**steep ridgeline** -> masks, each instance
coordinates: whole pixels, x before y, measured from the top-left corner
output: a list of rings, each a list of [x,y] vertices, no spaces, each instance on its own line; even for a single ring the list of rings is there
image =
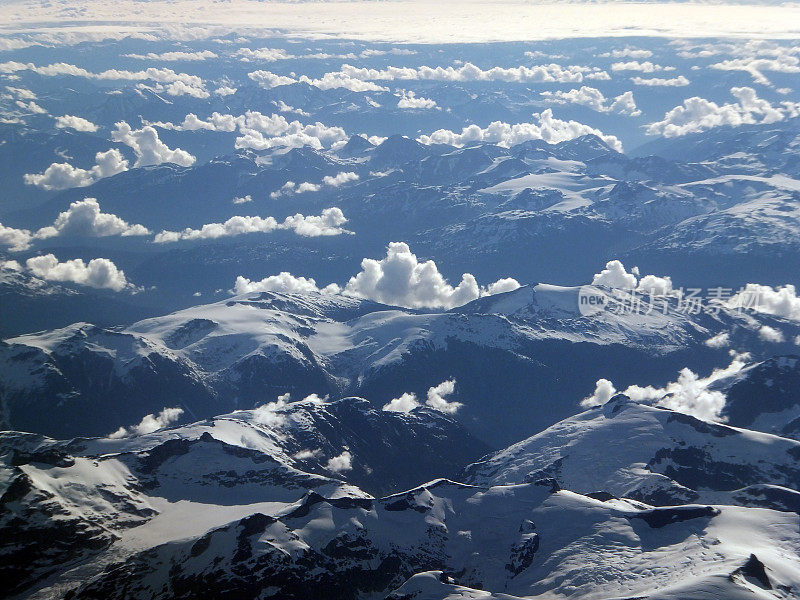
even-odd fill
[[[795,439],[800,439],[800,358],[795,354],[775,357],[748,367],[731,377],[719,381],[715,387],[724,392],[727,400],[723,415],[731,425],[767,432]]]

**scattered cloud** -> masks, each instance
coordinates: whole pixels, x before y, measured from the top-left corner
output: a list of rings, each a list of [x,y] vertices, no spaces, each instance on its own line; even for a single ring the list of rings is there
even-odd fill
[[[26,229],[18,229],[6,226],[0,223],[0,245],[6,246],[11,252],[17,252],[27,250],[30,246],[33,237],[30,231]]]
[[[257,49],[251,49],[246,47],[242,47],[235,52],[234,56],[238,57],[244,62],[257,61],[272,62],[294,58],[296,56],[288,54],[284,49],[262,47]]]
[[[434,261],[419,262],[406,243],[394,241],[388,245],[386,257],[379,260],[366,258],[361,263],[362,271],[349,279],[345,287],[332,283],[321,289],[314,279],[295,276],[287,272],[265,278],[260,281],[253,281],[242,276],[237,277],[233,290],[237,294],[261,291],[275,291],[305,293],[312,292],[331,294],[338,293],[364,298],[391,305],[413,308],[451,308],[465,304],[482,296],[511,291],[520,287],[518,282],[511,278],[500,279],[484,288],[479,286],[473,275],[465,272],[458,286],[452,287],[440,273]]]
[[[399,397],[393,399],[382,407],[382,410],[390,412],[395,412],[408,413],[421,405],[414,393],[406,392]]]
[[[291,106],[287,104],[282,100],[277,100],[272,103],[277,107],[280,112],[288,113],[292,113],[307,117],[310,116],[309,113],[301,109]]]
[[[344,184],[358,180],[359,176],[354,172],[340,172],[334,176],[325,176],[321,183],[304,182],[297,184],[292,181],[287,181],[280,189],[275,191],[270,194],[270,198],[276,199],[282,196],[296,194],[311,192],[317,192],[326,187],[339,187]]]
[[[617,391],[612,382],[605,378],[597,379],[595,390],[592,395],[583,399],[580,403],[580,405],[586,408],[605,404],[615,395]]]
[[[225,97],[233,95],[237,92],[237,88],[226,85],[221,85],[214,90],[214,94],[221,97]]]
[[[642,62],[635,60],[626,62],[619,62],[613,63],[611,67],[612,71],[637,71],[645,73],[651,73],[661,71],[671,71],[676,69],[670,66],[664,66],[647,61]]]
[[[235,282],[233,290],[235,294],[240,294],[267,291],[271,291],[285,293],[319,293],[328,294],[339,293],[341,290],[339,286],[335,284],[330,284],[323,288],[319,288],[313,278],[296,277],[288,272],[281,272],[280,274],[267,277],[259,281],[252,281],[242,276],[238,276]]]
[[[104,237],[118,235],[123,237],[148,235],[150,230],[139,224],[131,225],[116,215],[107,213],[102,213],[98,201],[94,198],[87,198],[83,200],[72,202],[67,210],[59,214],[52,226],[42,228],[35,234],[36,238],[44,239],[59,236],[79,236]]]
[[[203,50],[194,52],[174,51],[170,51],[162,53],[156,53],[150,52],[146,54],[125,54],[124,57],[129,58],[143,60],[166,61],[203,61],[207,59],[213,59],[218,58],[217,54],[209,50]]]
[[[370,81],[366,81],[342,72],[330,72],[325,74],[320,78],[310,78],[303,74],[298,80],[323,90],[327,90],[340,88],[349,90],[355,92],[389,92],[388,88],[381,86]]]
[[[610,52],[599,54],[600,57],[640,59],[653,57],[653,52],[645,49],[636,49],[627,47],[623,49],[616,49]]]
[[[241,115],[223,114],[216,112],[206,119],[201,119],[193,113],[187,114],[182,123],[154,122],[146,124],[162,129],[181,131],[195,131],[234,132],[238,130],[239,134],[235,141],[236,148],[247,148],[255,150],[266,150],[276,148],[292,148],[306,146],[320,149],[348,139],[345,131],[340,127],[330,127],[318,122],[306,125],[296,120],[290,122],[283,115],[277,114],[267,115],[257,111],[248,111]]]
[[[404,109],[427,110],[436,109],[437,105],[434,100],[422,97],[417,97],[413,91],[406,91],[404,90],[397,104],[398,108]]]
[[[631,91],[625,92],[611,100],[607,99],[601,91],[595,88],[587,86],[566,91],[560,90],[554,92],[550,91],[541,92],[540,95],[552,102],[558,104],[576,104],[586,106],[598,112],[612,112],[634,116],[640,115],[641,111],[637,107]]]
[[[771,85],[770,80],[762,73],[765,71],[785,73],[800,73],[800,59],[796,56],[789,54],[782,54],[774,58],[765,58],[749,57],[726,60],[716,63],[710,65],[710,68],[721,70],[734,71],[743,71],[749,73],[752,77],[755,83],[766,85]]]
[[[730,308],[748,309],[800,322],[800,297],[797,293],[795,286],[790,284],[780,287],[773,287],[759,284],[749,283],[740,291],[728,300],[727,304]]]
[[[121,121],[115,124],[116,130],[112,131],[111,137],[113,141],[125,144],[133,150],[137,158],[134,167],[157,165],[167,162],[177,164],[181,166],[191,166],[196,160],[194,156],[179,148],[171,149],[159,139],[158,132],[154,127],[146,125],[137,130],[133,130],[127,122]]]
[[[5,88],[9,93],[9,95],[3,97],[8,99],[15,98],[21,100],[36,100],[37,98],[36,94],[32,91],[28,89],[11,86],[5,86]]]
[[[357,78],[343,72],[327,72],[320,78],[313,78],[303,75],[298,78],[280,75],[264,70],[258,70],[248,74],[250,79],[267,89],[298,83],[305,83],[323,90],[341,88],[356,92],[371,92],[389,91],[388,88],[375,84],[370,81]]]
[[[428,389],[425,405],[435,410],[449,414],[457,412],[463,405],[454,401],[448,401],[447,397],[453,394],[455,390],[456,381],[452,378]],[[414,393],[407,392],[385,404],[382,408],[383,411],[408,413],[421,405]]]
[[[653,295],[666,295],[673,291],[671,277],[650,275],[641,276],[638,268],[634,266],[629,273],[620,260],[612,260],[607,262],[605,267],[601,272],[594,275],[592,285],[615,289],[632,290]]]
[[[627,289],[634,289],[638,282],[635,274],[627,272],[622,262],[618,260],[612,260],[607,263],[605,268],[599,273],[595,274],[592,283],[594,285],[610,288]]]
[[[346,64],[341,66],[341,73],[355,79],[366,81],[423,80],[446,81],[493,81],[516,82],[567,82],[580,83],[585,79],[605,72],[597,68],[572,65],[564,67],[558,64],[540,65],[528,67],[522,66],[509,68],[495,67],[484,70],[469,62],[458,67],[431,67],[427,66],[415,67],[400,67],[390,66],[384,69],[361,68]]]
[[[780,343],[785,341],[784,335],[781,331],[777,329],[767,325],[763,325],[758,332],[759,338],[764,341],[774,343]]]
[[[364,258],[361,263],[362,271],[350,279],[344,289],[345,293],[370,299],[387,304],[415,308],[453,308],[467,303],[489,293],[489,288],[481,290],[474,276],[468,273],[463,274],[460,283],[454,287],[450,285],[439,271],[434,261],[430,260],[420,263],[407,244],[402,242],[393,242],[388,245],[386,257],[379,260]],[[513,285],[513,290],[520,285],[514,280],[503,280],[508,282],[503,288],[504,292]]]
[[[183,415],[184,411],[180,407],[169,408],[165,407],[157,415],[151,414],[146,415],[139,424],[131,426],[127,428],[121,427],[109,436],[109,438],[116,439],[151,433],[168,426],[176,421]]]
[[[26,184],[33,185],[46,190],[59,190],[87,186],[102,178],[109,177],[128,170],[128,161],[124,158],[119,150],[113,148],[105,152],[96,153],[96,164],[88,170],[75,167],[68,163],[52,163],[42,174],[27,174],[23,176]]]
[[[722,348],[728,347],[730,344],[730,335],[726,332],[721,332],[706,340],[704,343],[706,346],[717,349]]]
[[[657,87],[680,87],[689,85],[691,83],[685,76],[681,75],[674,78],[645,78],[637,76],[631,78],[631,80],[635,85]]]
[[[71,115],[65,115],[63,116],[55,117],[56,127],[62,129],[73,129],[82,132],[96,132],[98,128],[97,125],[86,119]]]
[[[26,268],[34,275],[46,280],[73,283],[95,288],[120,291],[130,286],[123,271],[117,268],[111,260],[104,258],[95,258],[86,263],[80,259],[74,259],[61,262],[52,254],[29,258],[26,262]]]
[[[339,473],[352,470],[352,456],[350,452],[345,449],[340,455],[330,458],[326,465],[326,469],[335,473]]]
[[[607,135],[597,129],[573,120],[566,121],[555,118],[550,108],[534,115],[535,122],[511,124],[499,121],[492,122],[485,128],[473,124],[463,128],[460,133],[444,129],[437,130],[430,134],[419,136],[418,141],[427,144],[447,144],[459,147],[472,142],[491,142],[503,147],[509,147],[526,141],[539,139],[552,143],[562,142],[586,135],[596,135],[611,147],[618,151],[622,151],[622,145],[619,139],[612,135]]]
[[[276,401],[259,406],[253,411],[253,421],[260,425],[272,428],[277,428],[283,426],[286,422],[287,418],[284,411],[288,406],[288,402],[290,398],[290,394],[286,393],[278,397]]]
[[[236,236],[251,233],[270,233],[277,230],[290,230],[298,235],[306,237],[313,237],[339,235],[349,232],[342,227],[347,221],[340,208],[335,207],[324,209],[319,216],[305,216],[299,213],[288,217],[281,223],[271,216],[263,218],[258,216],[233,216],[223,223],[209,223],[204,225],[199,229],[186,228],[182,231],[162,231],[154,237],[154,243],[170,243],[184,240],[213,239]]]
[[[267,89],[297,83],[297,80],[292,77],[278,75],[269,71],[262,70],[258,70],[253,72],[248,73],[248,77],[263,88]]]
[[[14,61],[0,62],[0,73],[11,74],[26,71],[32,72],[45,77],[70,76],[98,80],[150,81],[166,87],[158,88],[169,95],[182,95],[188,92],[198,97],[207,97],[208,93],[205,89],[205,84],[200,77],[183,73],[177,73],[171,69],[151,67],[140,71],[133,71],[112,69],[97,73],[66,63],[56,63],[45,66],[38,66],[32,63],[23,63]]]
[[[684,100],[683,104],[672,109],[666,113],[663,120],[649,124],[646,131],[651,135],[662,135],[666,137],[675,137],[698,132],[721,126],[737,126],[756,123],[767,124],[800,115],[800,103],[784,102],[778,105],[772,105],[769,101],[759,98],[755,90],[749,87],[733,87],[730,92],[737,102],[720,104],[697,96]]]
[[[747,355],[734,355],[731,364],[727,367],[714,370],[708,377],[702,378],[688,368],[681,369],[677,381],[669,383],[662,388],[633,385],[620,392],[634,401],[655,405],[697,417],[704,420],[718,421],[723,420],[721,414],[726,404],[726,395],[720,391],[712,389],[712,383],[731,376],[742,370],[746,365]],[[581,406],[588,407],[602,405],[618,392],[609,380],[599,379],[594,394],[580,401]]]
[[[35,101],[31,100],[27,102],[20,100],[16,100],[15,104],[17,108],[26,113],[33,114],[47,114],[47,110],[40,106]]]
[[[447,397],[453,394],[455,390],[456,381],[452,379],[443,382],[429,389],[427,393],[426,406],[445,413],[452,414],[458,411],[464,405],[454,401],[448,401]]]

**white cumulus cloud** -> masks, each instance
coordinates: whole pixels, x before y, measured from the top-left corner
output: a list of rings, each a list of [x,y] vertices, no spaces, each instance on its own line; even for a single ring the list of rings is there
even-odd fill
[[[674,70],[674,67],[658,65],[648,61],[641,62],[634,59],[633,61],[613,63],[611,67],[612,71],[637,71],[647,73],[651,73],[659,71],[669,71]]]
[[[655,77],[649,78],[645,78],[637,76],[631,78],[631,80],[635,85],[657,87],[680,87],[689,85],[691,83],[685,76],[681,75],[674,78],[661,78]]]
[[[581,82],[586,78],[605,72],[596,68],[571,65],[565,67],[557,64],[511,67],[512,68],[494,67],[484,70],[468,61],[459,67],[431,67],[427,66],[413,67],[400,67],[390,66],[384,69],[361,68],[346,64],[342,65],[341,72],[353,78],[366,81],[419,80],[450,81],[493,81],[516,82]]]
[[[541,92],[541,95],[551,102],[559,104],[576,104],[586,106],[598,112],[612,112],[634,116],[640,115],[641,111],[637,107],[631,91],[625,92],[612,99],[607,99],[601,91],[595,88],[587,86],[566,91],[560,90],[554,92],[550,91]]]
[[[710,388],[712,383],[731,376],[742,370],[746,365],[747,355],[734,355],[731,364],[727,367],[714,370],[709,376],[702,378],[688,368],[683,368],[679,373],[677,381],[669,383],[663,387],[643,386],[633,385],[620,392],[634,401],[648,404],[652,404],[694,416],[704,420],[718,421],[723,420],[721,414],[725,406],[726,400],[725,393]],[[600,405],[608,401],[616,392],[612,383],[604,378],[596,382],[596,388],[593,395],[581,401],[581,406],[588,407]]]
[[[61,116],[55,117],[56,127],[62,129],[72,129],[83,132],[93,132],[97,131],[98,127],[97,125],[86,119],[72,115],[65,115]]]
[[[117,149],[113,148],[105,152],[96,153],[96,164],[88,170],[72,166],[68,163],[52,163],[42,174],[24,174],[24,180],[26,184],[33,185],[48,190],[57,190],[88,186],[100,179],[128,170],[128,162]]]
[[[759,98],[754,89],[747,87],[735,87],[730,90],[737,102],[721,104],[696,96],[687,99],[681,104],[666,113],[663,120],[648,124],[647,133],[653,135],[662,135],[666,137],[674,137],[694,133],[721,126],[737,126],[758,123],[767,124],[800,115],[800,103],[784,102],[773,106],[769,101]]]
[[[151,433],[168,426],[179,419],[184,413],[183,409],[176,407],[171,408],[165,407],[157,415],[149,414],[144,417],[139,424],[131,426],[127,428],[121,427],[108,437],[116,439]]]
[[[290,393],[279,396],[275,402],[271,402],[257,407],[253,412],[253,419],[257,424],[273,428],[280,427],[285,424],[286,420],[285,410],[288,406],[288,402],[290,398]]]
[[[784,335],[781,331],[777,329],[767,325],[763,325],[758,332],[759,338],[764,341],[774,343],[780,343],[785,341]]]
[[[543,140],[550,143],[558,143],[586,135],[596,135],[611,147],[618,151],[622,151],[622,145],[619,139],[612,135],[607,135],[597,129],[573,120],[566,121],[555,118],[550,108],[534,115],[535,122],[511,124],[499,121],[492,122],[485,129],[473,123],[459,132],[443,129],[419,137],[418,141],[425,144],[447,144],[459,147],[472,142],[491,142],[503,147],[509,147],[530,140]]]
[[[444,413],[452,414],[458,411],[464,405],[454,401],[448,401],[447,397],[453,394],[455,390],[456,381],[452,379],[443,382],[436,386],[429,388],[427,393],[426,406]]]
[[[422,97],[417,97],[413,91],[406,91],[404,90],[397,104],[398,108],[405,109],[428,110],[437,108],[437,104],[434,100]]]
[[[449,414],[457,412],[463,405],[454,401],[448,401],[447,397],[452,395],[455,390],[456,381],[451,379],[429,388],[427,394],[425,405],[435,410]],[[406,392],[399,397],[393,399],[382,407],[383,411],[408,413],[421,405],[414,393]]]
[[[321,183],[305,182],[298,184],[292,181],[288,181],[278,190],[271,193],[270,197],[274,199],[287,195],[311,192],[317,192],[326,187],[337,187],[358,180],[359,176],[354,172],[340,172],[333,176],[324,176]]]
[[[352,470],[352,454],[346,450],[339,455],[329,459],[326,465],[327,470],[337,473],[344,472]]]
[[[274,217],[244,216],[233,216],[223,223],[209,223],[204,225],[199,229],[187,228],[180,232],[164,230],[157,234],[154,239],[154,243],[168,243],[183,240],[210,239],[236,236],[251,233],[269,233],[276,230],[291,230],[298,235],[306,237],[313,237],[339,235],[348,232],[342,227],[347,221],[340,208],[335,207],[324,209],[319,216],[313,215],[305,216],[299,213],[288,217],[280,224]]]
[[[194,52],[176,51],[170,51],[162,53],[158,53],[150,52],[146,54],[125,54],[124,57],[141,60],[166,61],[203,61],[207,59],[219,58],[217,54],[209,50],[203,50]]]
[[[488,289],[481,290],[474,276],[468,273],[463,274],[460,283],[453,288],[439,271],[434,261],[419,262],[405,242],[393,242],[388,245],[386,257],[379,260],[366,258],[361,263],[362,271],[350,279],[344,289],[345,293],[388,304],[414,308],[450,308],[463,305],[488,293]]]
[[[395,412],[408,413],[420,406],[420,404],[415,394],[410,392],[405,392],[400,396],[393,399],[382,407],[382,410],[390,412]]]
[[[0,245],[6,246],[9,250],[14,252],[23,251],[29,248],[33,237],[30,231],[26,229],[21,229],[5,226],[0,222]]]
[[[150,233],[146,227],[138,224],[131,225],[116,215],[107,213],[102,213],[98,201],[94,198],[85,198],[84,200],[72,202],[66,211],[59,214],[52,226],[40,229],[34,236],[42,239],[60,236],[80,236],[103,237],[118,235],[123,236],[142,236]]]
[[[800,321],[800,297],[797,293],[795,286],[790,284],[780,287],[774,287],[758,284],[750,283],[730,298],[727,303],[730,308],[739,309],[747,309],[796,321]]]
[[[296,277],[288,272],[281,272],[280,274],[267,277],[257,281],[248,279],[242,276],[238,276],[235,282],[233,290],[235,294],[240,294],[267,291],[271,291],[285,293],[316,293],[331,294],[341,292],[339,285],[331,284],[320,289],[313,278]]]
[[[721,70],[736,71],[744,71],[750,74],[755,82],[764,85],[771,85],[770,80],[764,75],[764,71],[787,73],[800,73],[800,59],[796,56],[786,53],[773,58],[753,57],[739,58],[726,60],[710,65],[710,68]]]
[[[605,267],[601,272],[594,275],[592,284],[609,288],[631,290],[653,295],[666,295],[673,291],[671,278],[666,276],[645,275],[641,276],[638,268],[634,266],[629,273],[620,260],[612,260],[607,262]]]
[[[153,126],[145,126],[135,131],[125,120],[115,123],[116,128],[111,135],[113,141],[125,144],[133,150],[137,158],[134,167],[157,165],[167,162],[190,167],[196,160],[191,154],[179,148],[171,149],[159,139],[158,133]]]
[[[74,259],[61,262],[52,254],[29,258],[26,262],[26,268],[34,275],[46,280],[64,282],[68,282],[95,288],[120,291],[129,286],[123,271],[117,268],[111,260],[104,258],[95,258],[86,263],[81,259]]]

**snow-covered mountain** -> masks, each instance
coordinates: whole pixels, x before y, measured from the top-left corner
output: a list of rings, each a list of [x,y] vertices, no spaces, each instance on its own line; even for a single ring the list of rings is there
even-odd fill
[[[103,2],[26,2],[0,8],[0,597],[12,600],[793,600],[800,597],[800,115],[800,48],[790,35],[799,7],[662,6],[665,36],[684,20],[685,38],[636,37],[642,24],[599,34],[595,7],[568,6],[573,37],[548,39],[548,12],[514,3],[513,42],[458,43],[475,25],[491,37],[498,15],[458,5],[463,32],[430,19],[412,36],[386,35],[399,21],[354,23],[356,3],[118,2],[111,22],[92,19]],[[713,32],[757,13],[733,38],[713,39]],[[306,35],[275,25],[290,13]],[[409,24],[419,20],[414,3],[402,3]],[[225,10],[224,20],[207,19],[212,4]],[[434,29],[452,43],[424,43]],[[632,23],[651,8],[629,5]],[[347,39],[322,32],[348,24]]]
[[[199,536],[138,554],[79,587],[71,598],[121,598],[130,595],[155,598],[188,598],[235,593],[238,598],[331,598],[381,597],[397,588],[388,598],[554,598],[643,597],[697,598],[715,594],[728,598],[789,598],[798,588],[796,514],[759,509],[694,505],[657,508],[626,500],[600,500],[565,491],[554,491],[547,482],[485,488],[438,480],[407,492],[381,499],[328,499],[313,493],[278,515],[255,514]]]
[[[727,355],[703,342],[724,331],[736,344],[761,352],[790,351],[791,343],[765,345],[758,336],[758,326],[767,323],[784,331],[788,341],[800,334],[797,324],[763,315],[756,321],[751,315],[723,308],[717,315],[654,311],[649,314],[616,314],[610,311],[588,317],[578,311],[578,290],[542,284],[476,300],[462,308],[435,312],[399,309],[342,295],[322,294],[252,293],[139,322],[124,329],[108,329],[80,323],[62,329],[8,339],[0,347],[0,385],[5,426],[60,437],[107,434],[167,407],[182,407],[186,419],[197,419],[269,402],[288,392],[297,400],[310,394],[366,397],[378,407],[407,392],[423,396],[427,389],[454,378],[457,382],[456,399],[464,405],[458,416],[482,440],[499,447],[573,414],[576,400],[590,392],[598,378],[610,378],[621,384],[663,383],[688,364],[701,372],[727,364]],[[634,373],[625,364],[638,365]],[[519,417],[508,423],[509,413]]]
[[[14,254],[23,258],[42,250],[85,255],[102,251],[124,269],[131,281],[147,290],[125,299],[150,316],[192,304],[194,292],[208,297],[230,288],[237,275],[252,277],[287,271],[322,281],[342,283],[356,271],[362,258],[381,255],[390,241],[407,240],[420,255],[432,257],[452,278],[468,271],[483,279],[512,276],[523,282],[548,281],[565,284],[585,281],[606,261],[617,257],[669,275],[682,284],[707,284],[707,273],[715,273],[714,285],[737,287],[750,282],[781,284],[791,281],[798,266],[798,170],[788,157],[797,142],[799,117],[740,130],[725,128],[673,139],[655,154],[631,156],[616,151],[594,134],[554,144],[535,139],[507,147],[483,141],[460,147],[443,144],[426,145],[396,134],[375,145],[358,135],[336,150],[305,147],[278,152],[241,149],[186,167],[168,163],[129,170],[82,187],[51,194],[3,217],[5,224],[32,229],[47,226],[74,201],[97,197],[103,210],[154,231],[180,231],[245,215],[272,216],[280,220],[294,213],[315,214],[334,205],[342,210],[353,234],[309,239],[278,231],[153,245],[150,239],[73,237],[38,241],[34,250]],[[12,139],[17,153],[41,152],[42,137]],[[284,184],[308,182],[316,191],[280,197]],[[319,184],[343,171],[359,178],[339,187]],[[69,321],[52,314],[50,327],[67,325]],[[248,197],[251,202],[237,205],[231,200]]]
[[[506,485],[552,478],[568,489],[584,494],[592,492],[635,499],[654,505],[674,505],[699,501],[722,504],[742,504],[746,506],[771,506],[781,510],[794,510],[800,498],[796,490],[800,484],[800,443],[772,435],[706,422],[685,414],[641,404],[619,395],[605,404],[560,422],[540,433],[485,458],[465,469],[464,480],[479,485]]]
[[[0,433],[0,497],[4,594],[31,587],[39,579],[50,576],[54,586],[66,571],[102,553],[108,559],[174,539],[183,539],[258,511],[276,512],[312,491],[327,498],[369,498],[369,492],[380,494],[407,488],[442,474],[451,476],[489,449],[450,417],[423,407],[408,414],[375,410],[364,399],[350,398],[331,402],[314,399],[234,413],[172,429],[106,438],[79,438],[61,442],[38,435],[15,432]]]
[[[800,440],[800,358],[795,355],[778,356],[750,366],[730,377],[721,380],[714,385],[725,393],[727,399],[724,414],[727,422],[733,425],[775,434]]]

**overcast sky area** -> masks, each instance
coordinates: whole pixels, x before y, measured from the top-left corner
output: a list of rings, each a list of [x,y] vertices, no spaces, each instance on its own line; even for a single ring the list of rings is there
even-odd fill
[[[217,27],[220,34],[224,28],[268,29],[298,35],[323,37],[337,35],[365,40],[420,43],[507,41],[578,37],[644,35],[651,36],[711,37],[718,36],[792,38],[800,34],[800,6],[796,3],[762,2],[698,3],[691,2],[589,3],[580,2],[464,1],[305,2],[267,2],[252,0],[231,0],[227,2],[209,2],[205,0],[122,0],[114,3],[97,0],[38,2],[31,0],[9,0],[0,5],[0,22],[6,31],[24,32],[33,29],[43,32],[67,29],[74,32],[148,31],[154,28],[181,28],[187,26]]]

